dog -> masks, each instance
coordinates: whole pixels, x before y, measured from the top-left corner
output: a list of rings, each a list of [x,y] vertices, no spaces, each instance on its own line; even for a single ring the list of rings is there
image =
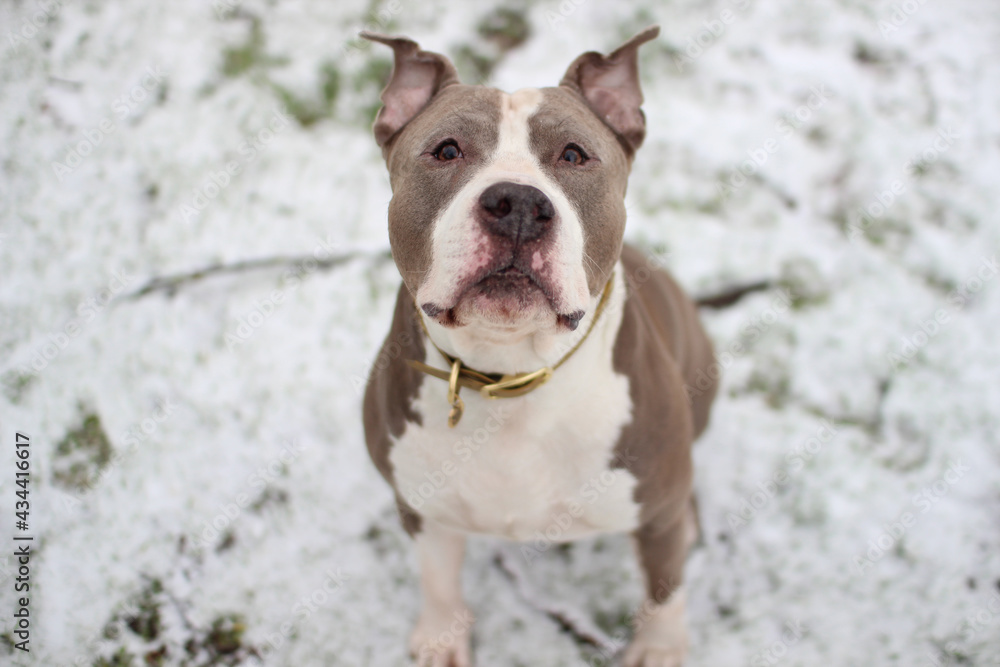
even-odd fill
[[[586,52],[571,64],[558,86],[512,92],[462,84],[451,61],[405,38],[362,32],[364,38],[392,47],[395,64],[372,129],[390,173],[389,238],[394,260],[402,277],[391,328],[363,398],[363,418],[367,446],[374,464],[393,489],[404,529],[415,540],[424,603],[409,648],[421,667],[471,666],[470,632],[454,632],[470,617],[459,586],[466,534],[485,534],[523,542],[542,534],[569,541],[604,532],[631,532],[647,589],[641,620],[623,657],[627,667],[680,666],[688,650],[682,575],[687,552],[699,533],[692,484],[691,445],[706,426],[716,387],[703,382],[715,356],[694,304],[668,274],[623,240],[626,220],[624,197],[633,158],[646,136],[637,58],[639,47],[659,35],[653,25],[608,55]]]

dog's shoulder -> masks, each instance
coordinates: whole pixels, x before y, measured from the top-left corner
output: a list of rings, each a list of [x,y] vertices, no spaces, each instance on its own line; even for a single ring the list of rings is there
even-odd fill
[[[707,425],[709,409],[716,389],[716,378],[708,378],[710,386],[706,386],[705,374],[715,363],[713,346],[701,323],[696,306],[672,276],[661,266],[663,262],[649,256],[626,243],[620,256],[629,292],[625,315],[615,350],[616,366],[625,366],[632,369],[657,360],[665,353],[680,373],[686,396],[690,399],[695,437],[699,435]]]
[[[696,308],[669,274],[643,253],[632,246],[625,245],[621,258],[628,293],[613,354],[615,372],[628,376],[633,409],[631,422],[623,429],[615,453],[616,464],[626,467],[638,480],[637,498],[642,505],[644,517],[649,517],[664,506],[684,506],[673,501],[690,492],[691,474],[690,446],[707,419],[707,408],[692,401],[689,389],[696,369],[711,363],[711,345],[697,320]]]
[[[389,457],[393,438],[398,438],[410,423],[422,424],[422,416],[413,406],[425,376],[405,363],[409,359],[422,361],[425,357],[425,347],[414,302],[406,286],[401,284],[398,293],[391,327],[371,368],[363,402],[363,420],[368,450],[379,472],[392,484],[393,476]]]

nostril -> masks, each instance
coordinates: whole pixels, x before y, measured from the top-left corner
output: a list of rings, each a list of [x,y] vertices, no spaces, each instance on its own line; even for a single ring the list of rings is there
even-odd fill
[[[544,222],[550,221],[554,216],[554,210],[552,204],[546,199],[543,201],[538,203],[534,211],[534,216],[536,220]]]
[[[489,211],[499,217],[503,217],[507,215],[511,212],[511,206],[510,202],[507,198],[503,198],[493,207]]]
[[[492,215],[498,218],[504,217],[510,213],[512,209],[512,205],[507,193],[497,189],[492,188],[483,193],[480,199],[480,203],[485,210]]]

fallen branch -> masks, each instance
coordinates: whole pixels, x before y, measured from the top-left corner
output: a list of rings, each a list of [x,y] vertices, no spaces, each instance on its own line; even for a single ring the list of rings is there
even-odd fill
[[[511,556],[506,551],[501,549],[495,555],[494,562],[501,571],[513,584],[518,594],[532,607],[548,616],[579,643],[590,645],[608,656],[615,655],[620,646],[584,614],[578,611],[557,603],[545,600],[535,592],[531,590],[524,572]]]
[[[695,303],[700,307],[715,309],[721,309],[727,307],[736,303],[748,294],[769,289],[774,286],[770,280],[762,280],[751,284],[729,288],[719,293],[712,295],[706,295],[695,299]]]
[[[198,281],[212,276],[243,273],[253,271],[286,267],[310,267],[314,263],[316,268],[307,270],[328,270],[358,259],[368,259],[375,263],[391,260],[391,253],[387,250],[378,252],[355,251],[336,256],[318,259],[310,255],[260,258],[241,261],[229,264],[216,263],[203,268],[188,272],[169,276],[154,277],[136,291],[125,295],[124,299],[133,300],[158,291],[165,291],[171,296],[184,284]]]
[[[166,276],[154,277],[137,290],[124,296],[124,300],[133,300],[161,290],[171,296],[183,285],[214,276],[244,273],[254,271],[279,268],[302,268],[313,262],[316,268],[308,270],[329,270],[358,259],[367,259],[375,263],[379,263],[391,260],[391,251],[385,250],[376,252],[359,250],[321,259],[317,259],[311,255],[267,257],[240,261],[228,264],[217,263],[188,272]],[[773,286],[771,281],[763,280],[751,284],[729,288],[719,293],[696,298],[695,302],[700,307],[719,309],[732,305],[748,294],[769,289]]]

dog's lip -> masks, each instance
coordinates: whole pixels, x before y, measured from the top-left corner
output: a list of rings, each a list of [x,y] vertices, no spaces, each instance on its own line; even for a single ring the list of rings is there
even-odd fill
[[[557,316],[559,323],[566,327],[571,331],[575,331],[579,325],[586,313],[586,311],[581,309],[572,312],[568,314],[558,314]]]
[[[467,293],[480,286],[488,280],[498,277],[509,278],[524,277],[537,289],[544,295],[554,311],[558,312],[551,290],[531,270],[525,270],[513,260],[500,267],[485,271],[481,276],[473,280],[469,284],[457,297],[456,304],[460,303]]]
[[[497,266],[487,268],[467,283],[466,287],[459,292],[452,303],[446,307],[430,302],[421,303],[421,310],[429,317],[446,326],[457,324],[455,309],[465,296],[471,291],[491,278],[498,277],[517,277],[522,276],[528,279],[533,286],[543,294],[555,313],[558,323],[572,331],[576,329],[587,312],[583,310],[578,310],[568,313],[559,312],[555,299],[551,291],[546,285],[530,268],[526,269],[518,265],[515,259]]]

